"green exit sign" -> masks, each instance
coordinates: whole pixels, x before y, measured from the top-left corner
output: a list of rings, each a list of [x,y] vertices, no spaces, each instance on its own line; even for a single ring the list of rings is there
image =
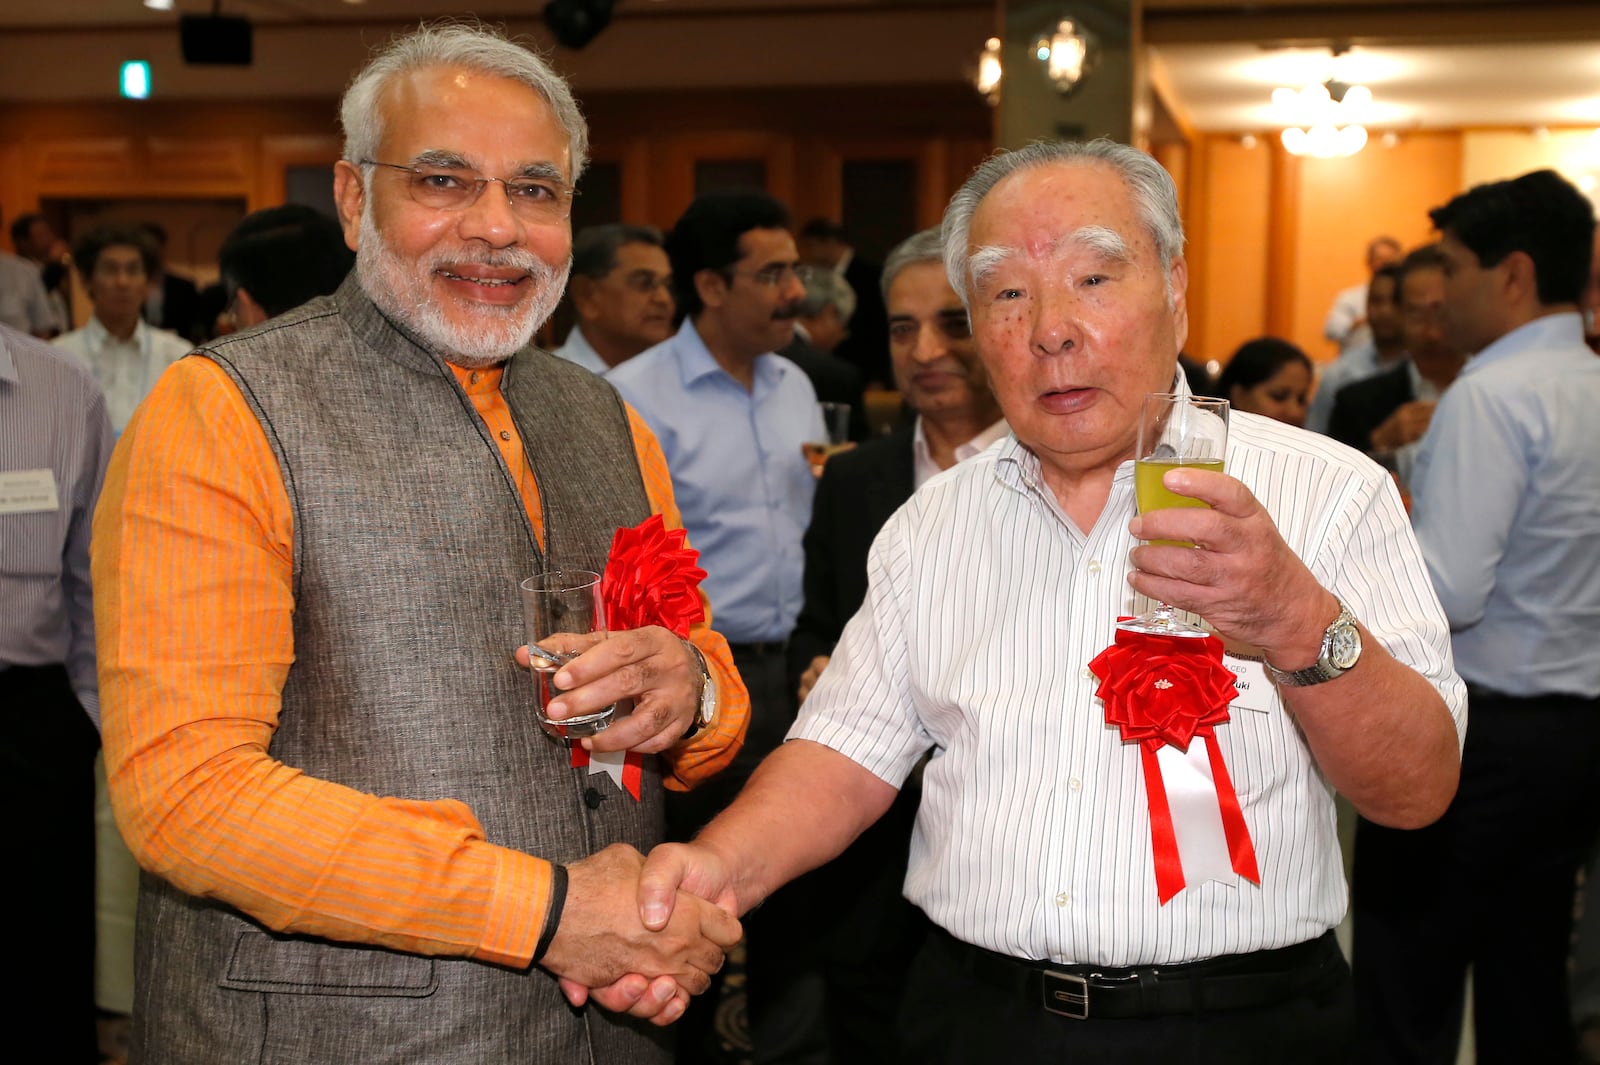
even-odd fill
[[[147,99],[150,93],[151,83],[150,66],[147,61],[137,60],[122,63],[120,73],[120,93],[122,97],[133,99]]]

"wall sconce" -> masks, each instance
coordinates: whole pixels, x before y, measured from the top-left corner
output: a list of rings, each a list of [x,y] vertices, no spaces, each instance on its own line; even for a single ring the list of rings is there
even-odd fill
[[[1038,36],[1033,45],[1032,54],[1042,65],[1048,80],[1057,93],[1064,97],[1072,94],[1092,69],[1098,54],[1097,40],[1073,17],[1063,17],[1055,25]]]
[[[1001,40],[996,37],[990,37],[979,55],[976,73],[973,80],[976,89],[980,95],[984,96],[990,106],[996,106],[999,102],[1001,85],[1004,73],[1001,52]]]

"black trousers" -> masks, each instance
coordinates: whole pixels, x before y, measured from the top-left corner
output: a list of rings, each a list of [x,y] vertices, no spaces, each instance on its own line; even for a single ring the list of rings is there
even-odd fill
[[[64,667],[11,667],[0,671],[0,808],[8,812],[6,839],[11,861],[0,881],[0,907],[7,916],[7,948],[17,978],[1,999],[9,1038],[34,1046],[39,1060],[92,1063],[98,1059],[94,1012],[94,760],[100,738],[72,690]]]
[[[1351,1007],[1349,973],[1341,958],[1330,970],[1330,979],[1280,1003],[1264,1007],[1113,1020],[1075,1020],[1045,1012],[1039,999],[996,987],[972,977],[949,947],[948,937],[931,935],[912,969],[901,1013],[901,1062],[922,1065],[1196,1065],[1350,1065]]]
[[[1473,971],[1475,1058],[1482,1065],[1568,1063],[1573,1053],[1567,971],[1576,875],[1600,831],[1600,700],[1561,696],[1515,698],[1475,689],[1469,692],[1468,728],[1458,793],[1440,822],[1418,831],[1396,831],[1361,820],[1357,829],[1353,882],[1354,969],[1359,1039],[1364,1062],[1454,1065],[1461,1030],[1467,969]]]

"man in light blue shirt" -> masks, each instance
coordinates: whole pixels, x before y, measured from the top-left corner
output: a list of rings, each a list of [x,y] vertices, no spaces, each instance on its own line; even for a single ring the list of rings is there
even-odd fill
[[[803,536],[809,523],[815,482],[803,445],[828,440],[812,384],[798,366],[774,352],[790,342],[805,288],[794,271],[799,259],[783,205],[757,193],[722,193],[697,196],[665,242],[683,320],[677,334],[614,369],[607,378],[648,423],[664,450],[685,527],[708,575],[703,586],[750,694],[750,722],[745,744],[729,769],[692,793],[673,793],[667,808],[669,838],[686,838],[731,800],[762,758],[781,743],[796,713],[794,691],[787,678],[786,643],[803,602]],[[792,955],[777,902],[745,927],[749,941],[752,1025],[758,1047],[775,1051],[767,1019],[795,1015],[789,1004],[784,960]],[[689,1057],[708,1011],[692,1006],[682,1044]],[[812,1029],[776,1019],[773,1024],[795,1033]],[[767,1009],[775,996],[785,1005]]]
[[[586,227],[574,239],[568,296],[577,319],[563,344],[552,353],[601,375],[671,336],[674,307],[671,271],[659,229],[621,223]]]
[[[1452,347],[1477,353],[1441,399],[1422,442],[1413,482],[1415,526],[1428,569],[1451,626],[1456,669],[1469,685],[1469,721],[1459,791],[1443,820],[1419,832],[1395,833],[1362,825],[1356,854],[1355,958],[1358,1016],[1371,1061],[1454,1061],[1466,970],[1472,968],[1475,991],[1475,1041],[1480,1061],[1566,1061],[1573,1052],[1565,973],[1576,875],[1600,831],[1600,361],[1585,346],[1577,302],[1588,275],[1595,221],[1585,197],[1550,170],[1473,189],[1431,213],[1445,257],[1444,334]]]

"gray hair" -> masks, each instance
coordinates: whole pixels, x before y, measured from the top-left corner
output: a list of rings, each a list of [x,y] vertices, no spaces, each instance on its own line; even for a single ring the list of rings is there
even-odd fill
[[[885,261],[882,271],[880,285],[885,304],[887,304],[890,287],[901,272],[910,266],[925,262],[943,262],[943,246],[939,227],[931,227],[917,233],[903,241],[890,252]]]
[[[664,235],[654,226],[619,223],[586,226],[574,238],[572,256],[572,274],[598,280],[608,276],[618,265],[618,252],[624,245],[639,244],[662,248]]]
[[[981,164],[950,200],[941,228],[944,263],[950,282],[965,303],[969,303],[971,274],[968,247],[972,219],[980,203],[1002,179],[1020,171],[1056,164],[1105,164],[1115,169],[1124,180],[1143,221],[1154,240],[1164,272],[1182,252],[1184,239],[1175,186],[1169,174],[1152,156],[1131,147],[1103,138],[1087,142],[1036,142],[1023,148],[997,153]]]
[[[477,22],[444,20],[421,24],[415,31],[395,37],[379,48],[348,86],[340,104],[340,120],[345,132],[344,159],[354,165],[375,157],[383,131],[379,100],[391,79],[411,71],[434,67],[462,67],[519,82],[536,91],[551,108],[558,123],[568,135],[572,171],[567,179],[575,186],[588,160],[588,132],[586,123],[566,81],[530,49]]]
[[[800,304],[800,316],[807,318],[817,317],[828,305],[835,307],[840,321],[848,321],[856,309],[857,297],[851,285],[841,276],[832,270],[824,268],[801,268],[800,277],[805,287],[805,295]]]

